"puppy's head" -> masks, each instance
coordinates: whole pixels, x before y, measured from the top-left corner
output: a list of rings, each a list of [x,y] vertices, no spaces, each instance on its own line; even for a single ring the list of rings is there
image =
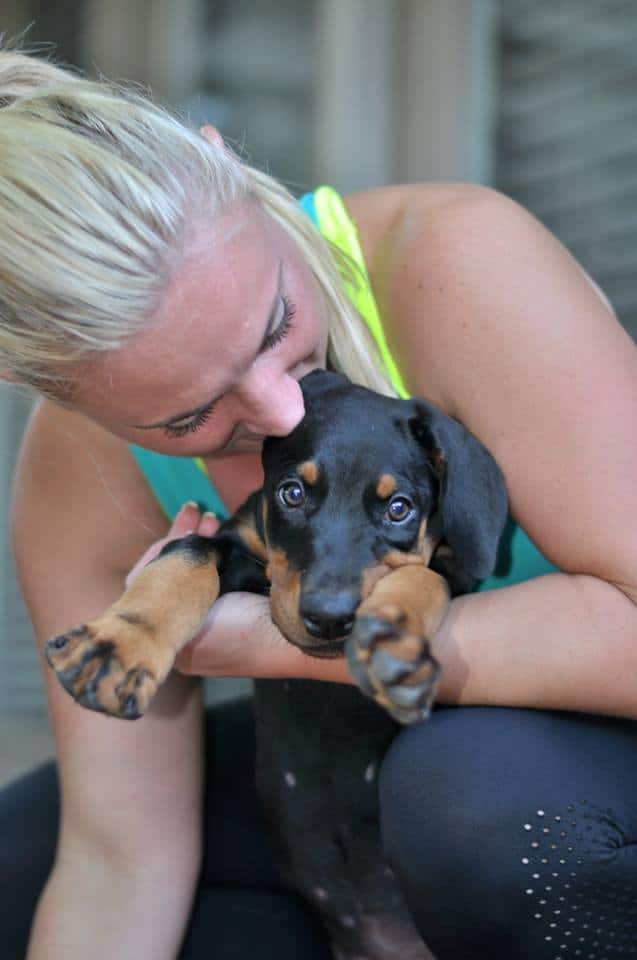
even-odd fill
[[[288,437],[269,438],[264,445],[263,528],[268,551],[272,614],[282,633],[312,656],[338,656],[352,626],[357,607],[373,586],[403,555],[418,556],[426,564],[440,541],[445,540],[455,555],[463,555],[466,572],[475,578],[489,575],[495,562],[497,546],[506,515],[506,497],[500,472],[487,451],[463,427],[423,401],[390,399],[354,385],[338,374],[316,371],[301,380],[306,412],[303,420]]]

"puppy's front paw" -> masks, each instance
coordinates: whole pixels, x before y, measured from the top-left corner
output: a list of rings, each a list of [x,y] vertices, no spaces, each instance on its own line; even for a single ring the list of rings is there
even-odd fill
[[[388,605],[372,614],[358,616],[352,633],[346,642],[345,649],[351,673],[362,692],[373,699],[395,719],[402,724],[413,724],[428,717],[434,700],[441,667],[431,655],[428,642],[425,637],[407,631],[406,619],[396,607]]]
[[[142,662],[135,643],[117,636],[118,632],[130,632],[130,625],[120,625],[105,617],[90,624],[81,626],[48,641],[44,650],[47,661],[55,671],[62,685],[77,702],[90,709],[125,719],[137,719],[142,715],[156,691],[158,683],[155,673],[147,663]]]

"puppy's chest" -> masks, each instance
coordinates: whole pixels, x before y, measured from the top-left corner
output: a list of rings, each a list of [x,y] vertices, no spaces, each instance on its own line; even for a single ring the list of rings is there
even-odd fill
[[[352,686],[304,680],[269,680],[255,682],[255,704],[257,735],[259,788],[270,803],[276,800],[276,812],[305,825],[320,813],[322,823],[340,817],[377,818],[378,776],[382,759],[399,728],[398,724]]]
[[[255,686],[258,789],[268,817],[276,862],[285,881],[300,892],[323,917],[336,955],[343,960],[419,960],[429,956],[409,916],[391,870],[383,857],[380,840],[378,780],[382,759],[400,726],[354,688],[345,685],[299,680],[256,681]]]

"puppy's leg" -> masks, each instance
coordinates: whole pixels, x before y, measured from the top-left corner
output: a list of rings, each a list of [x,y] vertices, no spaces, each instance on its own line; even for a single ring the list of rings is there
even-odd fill
[[[193,534],[167,545],[159,556],[141,571],[120,599],[99,618],[50,640],[45,647],[45,655],[65,689],[83,706],[117,717],[136,719],[142,715],[159,685],[165,680],[179,651],[200,629],[209,610],[219,594],[218,558],[213,540]]]
[[[380,579],[358,609],[354,629],[345,646],[351,673],[361,690],[373,699],[398,721],[404,724],[414,723],[427,717],[434,699],[440,671],[439,663],[431,656],[429,642],[444,617],[450,601],[449,589],[445,579],[417,560],[399,566]]]

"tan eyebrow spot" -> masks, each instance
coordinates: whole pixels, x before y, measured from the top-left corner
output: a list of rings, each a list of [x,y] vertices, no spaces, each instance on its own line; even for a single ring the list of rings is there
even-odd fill
[[[319,474],[319,468],[315,461],[304,461],[298,468],[298,472],[301,477],[309,486],[313,486],[318,482]]]
[[[381,499],[386,499],[396,491],[397,487],[397,482],[394,476],[389,474],[384,474],[379,478],[376,490],[377,496]]]

